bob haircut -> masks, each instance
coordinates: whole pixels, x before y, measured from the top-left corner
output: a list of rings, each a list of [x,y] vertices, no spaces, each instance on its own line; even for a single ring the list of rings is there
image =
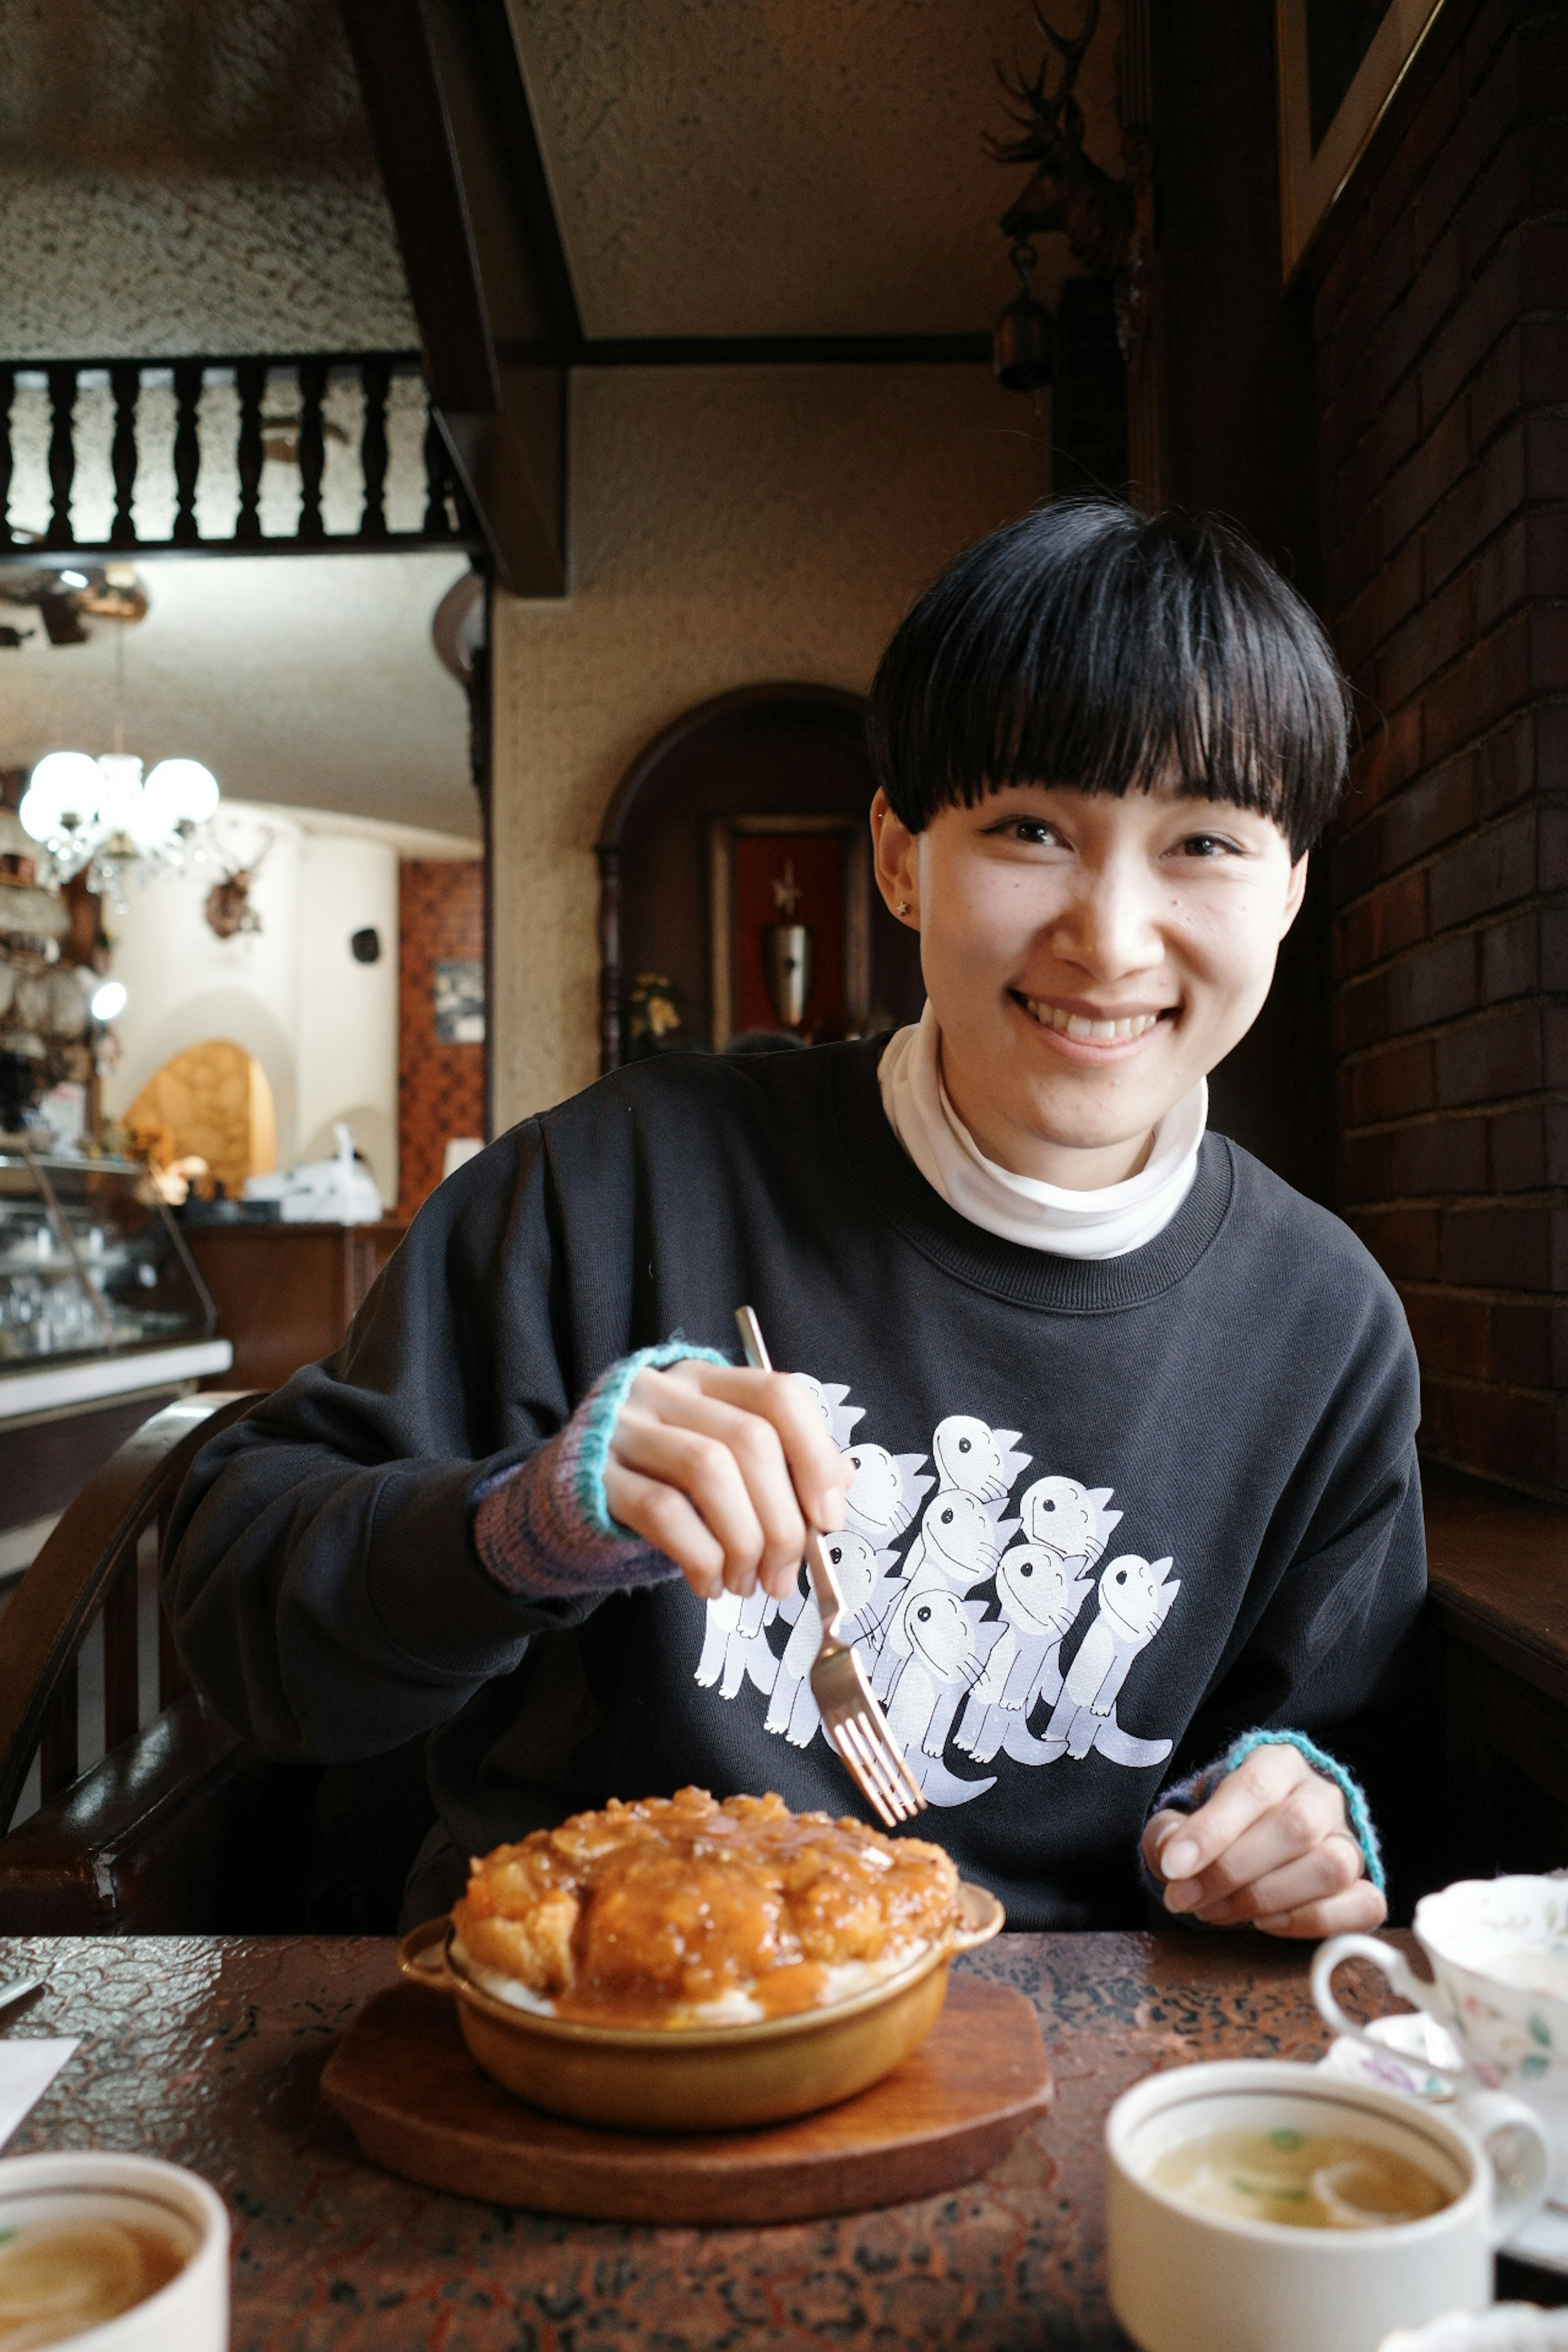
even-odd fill
[[[1152,520],[1118,500],[1087,498],[1058,500],[994,531],[963,553],[910,612],[882,657],[871,692],[868,728],[873,765],[896,816],[917,834],[942,810],[1030,782],[1119,795],[1152,787],[1173,770],[1181,794],[1228,803],[1272,819],[1298,858],[1317,840],[1331,814],[1345,775],[1349,692],[1317,617],[1269,564],[1237,534],[1213,520],[1166,516]]]

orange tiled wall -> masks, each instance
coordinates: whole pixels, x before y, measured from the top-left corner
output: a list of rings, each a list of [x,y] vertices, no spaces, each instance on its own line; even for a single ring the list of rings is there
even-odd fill
[[[404,862],[400,871],[399,1138],[400,1216],[411,1216],[440,1181],[445,1146],[450,1137],[483,1135],[483,1047],[478,1044],[440,1044],[435,1035],[434,969],[437,961],[481,960],[483,953],[482,867],[479,859]]]

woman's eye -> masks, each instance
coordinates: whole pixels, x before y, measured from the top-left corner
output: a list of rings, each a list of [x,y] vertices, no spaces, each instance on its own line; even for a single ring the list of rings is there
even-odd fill
[[[1223,836],[1208,834],[1199,834],[1184,838],[1179,846],[1179,855],[1199,858],[1213,858],[1237,853],[1237,845]]]
[[[1003,837],[1027,845],[1048,846],[1061,845],[1061,837],[1055,827],[1046,820],[1026,818],[1011,820],[997,830]]]

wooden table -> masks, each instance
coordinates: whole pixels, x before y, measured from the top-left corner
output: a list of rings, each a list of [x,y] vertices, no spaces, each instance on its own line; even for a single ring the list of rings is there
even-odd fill
[[[371,2169],[317,2094],[325,2056],[366,1995],[393,1979],[392,1945],[378,1939],[0,1939],[0,1980],[43,1968],[49,1985],[8,2027],[11,2034],[79,2033],[84,2045],[13,2141],[10,2152],[93,2145],[153,2152],[195,2168],[221,2190],[235,2223],[233,2352],[679,2352],[875,2344],[879,2352],[942,2346],[980,2352],[1122,2347],[1104,2304],[1100,2130],[1114,2095],[1150,2069],[1217,2056],[1317,2057],[1325,2042],[1306,1987],[1310,1951],[1245,1936],[1010,1936],[963,1965],[1020,1987],[1037,2005],[1058,2088],[1055,2108],[985,2179],[948,2197],[843,2219],[754,2231],[589,2224],[503,2210],[420,2189]]]

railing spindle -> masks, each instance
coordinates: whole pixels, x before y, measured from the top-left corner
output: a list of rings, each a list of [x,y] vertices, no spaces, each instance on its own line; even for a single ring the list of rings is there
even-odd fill
[[[40,1800],[45,1804],[79,1777],[78,1713],[78,1661],[73,1657],[44,1714],[39,1743]]]
[[[49,367],[47,376],[51,413],[51,429],[47,456],[47,467],[51,488],[51,516],[44,544],[50,549],[69,548],[73,543],[70,507],[75,468],[73,423],[78,384],[78,367],[68,363]]]
[[[325,362],[313,360],[301,362],[298,371],[301,404],[299,446],[301,494],[298,536],[301,541],[317,541],[323,536],[321,494],[325,456],[322,409],[327,373]]]
[[[361,362],[361,379],[363,395],[363,420],[361,446],[361,462],[364,486],[364,496],[360,535],[368,540],[384,539],[387,530],[384,508],[384,487],[388,460],[386,416],[391,372],[387,359],[371,356]]]
[[[139,1597],[137,1552],[133,1546],[108,1590],[103,1605],[104,1746],[106,1755],[139,1728],[139,1677],[138,1636]]]
[[[452,527],[447,502],[449,457],[433,405],[427,408],[427,419],[423,448],[427,491],[422,532],[427,539],[450,537]]]
[[[9,547],[14,543],[9,520],[9,494],[14,467],[12,436],[12,415],[15,393],[15,368],[0,365],[0,547]]]
[[[239,500],[234,535],[237,543],[255,544],[262,536],[259,514],[259,495],[264,457],[262,411],[267,378],[267,366],[263,360],[240,361],[236,371],[240,410],[237,458],[239,485]]]
[[[176,415],[174,450],[176,509],[171,540],[174,545],[189,546],[200,543],[195,502],[200,467],[199,407],[205,371],[200,362],[179,362],[174,368]]]
[[[116,500],[110,535],[111,545],[134,546],[137,537],[133,508],[138,461],[137,415],[142,373],[136,362],[113,364],[110,372],[114,407],[114,421],[110,459]]]

